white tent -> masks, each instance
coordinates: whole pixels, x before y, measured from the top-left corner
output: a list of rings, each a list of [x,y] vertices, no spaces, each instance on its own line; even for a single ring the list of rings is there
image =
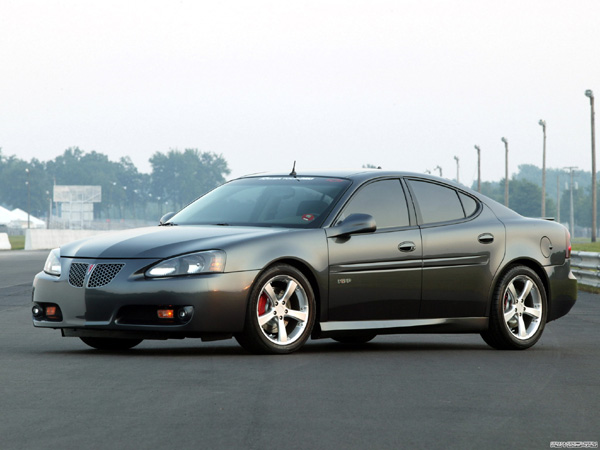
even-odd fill
[[[9,210],[0,206],[0,225],[6,225],[11,222],[15,219],[12,214]]]
[[[23,228],[27,228],[28,224],[28,216],[27,212],[17,208],[10,212],[13,218],[11,222],[11,226],[19,227]],[[46,222],[30,214],[29,219],[29,224],[31,228],[46,228]]]

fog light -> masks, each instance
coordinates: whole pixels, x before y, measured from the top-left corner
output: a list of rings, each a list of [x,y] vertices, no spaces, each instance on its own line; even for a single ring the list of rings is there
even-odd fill
[[[174,317],[174,310],[172,309],[159,309],[157,312],[158,318],[163,319],[173,319]]]
[[[43,308],[38,305],[34,305],[32,308],[32,313],[34,317],[34,318],[38,319],[44,316],[44,312]]]
[[[193,307],[189,306],[187,306],[179,309],[177,313],[179,319],[183,321],[189,321],[192,316],[193,311]]]

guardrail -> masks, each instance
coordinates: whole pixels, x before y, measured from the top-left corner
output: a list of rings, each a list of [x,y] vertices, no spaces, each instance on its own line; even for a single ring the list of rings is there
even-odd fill
[[[600,253],[592,252],[577,251],[571,253],[571,266],[573,274],[577,277],[578,283],[599,288],[600,288]]]

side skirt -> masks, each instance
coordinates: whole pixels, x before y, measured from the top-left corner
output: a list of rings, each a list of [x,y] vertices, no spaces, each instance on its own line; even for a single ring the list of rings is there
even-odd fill
[[[390,320],[360,321],[352,321],[320,322],[320,332],[314,333],[313,338],[324,338],[336,335],[342,333],[346,334],[353,331],[363,333],[368,331],[374,334],[398,334],[421,333],[480,333],[488,328],[489,317],[470,317],[468,318],[444,318],[422,319]]]

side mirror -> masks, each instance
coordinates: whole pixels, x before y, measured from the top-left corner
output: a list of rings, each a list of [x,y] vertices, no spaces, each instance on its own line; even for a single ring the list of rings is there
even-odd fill
[[[169,220],[177,213],[174,212],[169,212],[162,216],[159,222],[159,225],[163,225]]]
[[[336,226],[327,229],[327,237],[336,237],[345,236],[353,234],[370,233],[376,231],[377,227],[374,218],[368,214],[356,213],[349,216]]]

